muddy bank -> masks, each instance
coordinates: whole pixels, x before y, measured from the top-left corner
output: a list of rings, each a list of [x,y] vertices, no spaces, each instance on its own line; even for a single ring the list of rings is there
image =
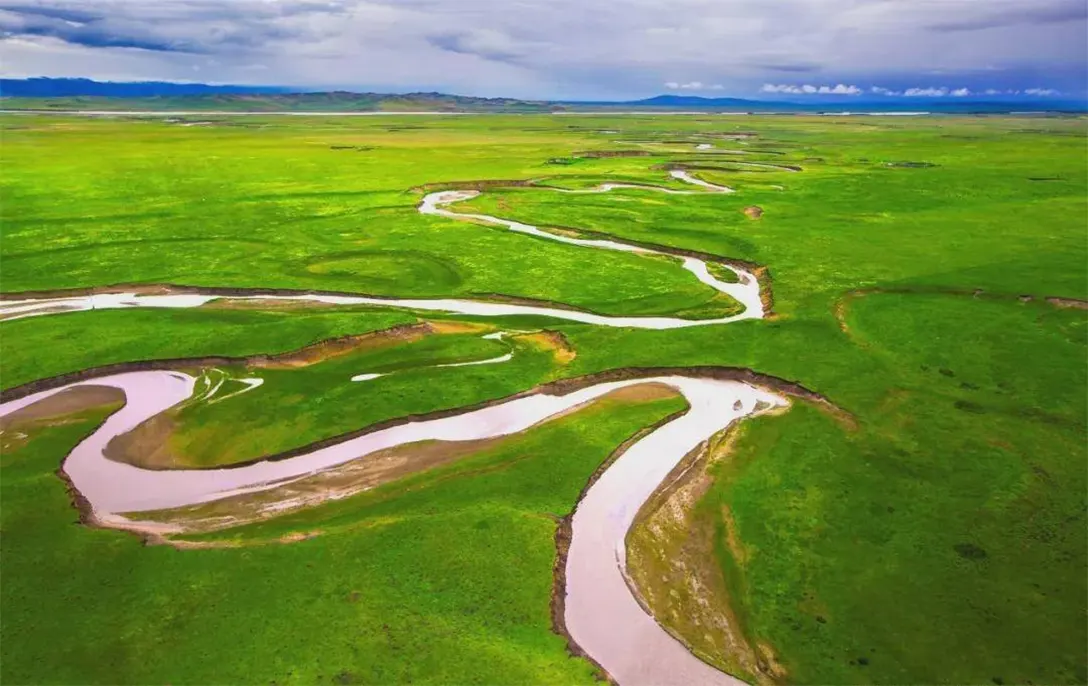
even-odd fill
[[[162,534],[166,526],[186,535],[229,529],[316,506],[332,500],[340,500],[408,476],[424,472],[497,447],[520,434],[465,441],[427,441],[403,444],[377,451],[268,491],[234,496],[189,507],[139,513],[140,525],[130,529],[137,533],[150,522],[151,533]],[[603,396],[582,407],[571,409],[572,413],[596,404],[609,401],[641,402],[678,397],[675,390],[659,384],[644,384],[620,389]],[[563,415],[556,415],[545,420],[551,422]]]
[[[125,395],[117,389],[106,386],[87,385],[72,388],[49,397],[40,402],[20,409],[4,416],[0,417],[0,434],[20,427],[45,423],[99,406],[124,403]]]
[[[715,480],[709,467],[731,458],[733,447],[745,425],[735,425],[696,448],[677,465],[653,496],[640,510],[627,537],[627,549],[631,565],[631,584],[634,595],[668,632],[683,643],[697,656],[718,668],[760,683],[776,683],[786,675],[769,648],[753,640],[733,609],[736,602],[717,562],[715,548],[722,542],[738,566],[743,566],[746,554],[728,506],[721,506],[724,533],[715,527],[716,518],[696,518],[694,513]]]
[[[618,368],[582,376],[556,380],[519,393],[454,408],[403,416],[376,423],[367,427],[333,436],[290,450],[256,459],[223,466],[204,468],[210,470],[226,470],[242,468],[265,462],[281,461],[320,450],[373,433],[411,423],[441,419],[491,407],[537,394],[563,396],[600,384],[632,381],[658,377],[675,376],[740,382],[767,388],[774,392],[808,402],[828,413],[847,427],[855,427],[855,421],[852,415],[833,404],[823,396],[798,383],[759,373],[747,368],[699,366],[695,367],[636,367]],[[245,364],[248,358],[205,357],[142,361],[107,365],[37,381],[0,393],[0,402],[6,403],[77,383],[134,372],[159,371],[231,364]]]
[[[649,157],[654,156],[654,152],[643,150],[601,150],[597,151],[575,151],[571,155],[576,158],[584,158],[597,159],[610,158],[633,157]]]
[[[99,525],[131,530],[142,524],[127,513],[183,507],[286,487],[302,479],[386,449],[421,441],[470,441],[508,436],[619,391],[645,393],[631,387],[646,382],[662,384],[683,394],[691,409],[630,445],[586,492],[572,517],[566,568],[567,598],[564,617],[570,636],[608,673],[624,683],[732,683],[736,681],[695,659],[680,643],[663,631],[632,597],[626,583],[624,540],[635,513],[688,450],[738,419],[787,402],[772,392],[730,378],[761,378],[748,370],[709,369],[704,375],[650,376],[643,370],[620,370],[548,384],[510,398],[412,420],[402,418],[388,428],[369,427],[357,436],[294,457],[227,469],[153,471],[109,461],[103,453],[111,440],[194,395],[195,378],[172,371],[137,372],[97,378],[93,384],[122,389],[128,402],[72,450],[62,466]],[[49,391],[0,405],[0,416],[12,414],[50,397]],[[777,381],[778,385],[815,396],[792,383]]]

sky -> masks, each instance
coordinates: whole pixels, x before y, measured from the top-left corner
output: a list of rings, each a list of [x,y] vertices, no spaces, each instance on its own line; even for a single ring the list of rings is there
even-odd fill
[[[468,95],[547,99],[628,99],[666,93],[805,101],[926,97],[958,98],[1085,97],[1088,79],[1088,0],[385,0],[0,0],[0,73],[5,77],[79,77],[118,81],[154,80],[284,86],[316,90],[338,89],[385,92],[436,91]]]

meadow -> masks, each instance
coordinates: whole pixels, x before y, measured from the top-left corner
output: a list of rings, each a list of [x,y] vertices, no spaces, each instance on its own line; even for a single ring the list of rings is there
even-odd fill
[[[716,582],[711,598],[750,647],[765,646],[779,667],[738,671],[748,679],[792,683],[1082,683],[1088,679],[1088,547],[1085,540],[1088,316],[1088,181],[1084,118],[628,116],[203,117],[177,121],[7,115],[2,118],[3,293],[141,283],[337,291],[384,296],[494,298],[557,303],[605,314],[702,316],[731,308],[673,260],[570,246],[416,212],[421,187],[487,180],[533,180],[536,185],[581,189],[616,181],[690,190],[668,174],[676,166],[738,192],[675,196],[635,189],[579,195],[501,184],[460,207],[539,225],[708,254],[768,267],[774,315],[768,319],[662,331],[612,328],[534,317],[466,317],[367,307],[100,311],[0,322],[0,385],[6,392],[36,379],[127,361],[285,353],[335,338],[428,322],[446,332],[371,346],[293,368],[259,368],[240,359],[224,370],[265,379],[263,387],[219,404],[183,407],[171,417],[168,464],[204,466],[249,461],[408,414],[450,409],[510,395],[541,383],[619,368],[718,366],[745,368],[802,384],[851,415],[848,423],[805,403],[742,424],[727,453],[706,467],[711,483],[690,510],[691,548],[713,552],[689,561]],[[143,545],[131,534],[79,526],[55,471],[67,450],[105,416],[100,410],[3,434],[1,680],[13,683],[277,682],[590,683],[593,666],[569,654],[549,622],[557,519],[569,514],[589,476],[625,438],[680,408],[676,399],[639,403],[600,403],[469,457],[344,500],[195,539],[232,545],[191,551]],[[482,339],[495,330],[558,332],[568,354],[524,340]],[[681,637],[706,654],[722,643],[677,625]],[[511,350],[510,362],[435,369],[433,365],[486,359]],[[682,593],[659,616],[688,612]],[[638,155],[588,156],[585,151],[639,151]],[[392,372],[367,382],[349,381],[365,372]],[[291,532],[321,532],[287,544]],[[720,653],[709,661],[739,670]]]

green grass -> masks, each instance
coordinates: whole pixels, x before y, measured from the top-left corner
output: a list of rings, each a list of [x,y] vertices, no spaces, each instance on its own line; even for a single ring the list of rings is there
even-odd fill
[[[265,382],[259,389],[215,404],[196,403],[171,414],[177,423],[169,446],[178,465],[209,466],[242,462],[304,446],[317,440],[406,415],[454,408],[512,394],[548,380],[555,366],[551,352],[516,343],[512,346],[471,334],[432,335],[414,343],[345,355],[302,369],[237,370],[233,375],[262,378]],[[512,362],[436,369],[433,365],[496,358],[514,349]],[[385,372],[389,375],[363,382],[349,381],[354,374]],[[282,408],[288,421],[268,422],[269,408]]]
[[[0,328],[3,362],[0,385],[7,389],[35,380],[108,364],[146,360],[211,356],[238,357],[257,354],[289,352],[326,339],[388,328],[415,321],[415,317],[397,311],[350,308],[333,312],[310,309],[286,311],[214,310],[112,310],[72,313],[4,322]]]
[[[490,357],[486,340],[453,336],[270,376],[260,390],[193,412],[177,434],[187,453],[210,465],[221,440],[234,459],[356,428],[389,417],[500,397],[546,380],[628,366],[739,365],[804,384],[856,415],[855,432],[804,406],[754,422],[695,513],[713,530],[727,504],[749,556],[741,566],[719,545],[719,562],[749,636],[772,647],[794,683],[1081,683],[1088,679],[1088,555],[1085,537],[1088,319],[1083,310],[1054,308],[1042,297],[1088,298],[1087,170],[1083,163],[1085,119],[647,117],[247,118],[242,125],[185,128],[165,123],[8,116],[3,151],[4,291],[143,281],[472,297],[487,293],[545,299],[609,313],[700,312],[711,292],[669,261],[571,247],[414,213],[413,186],[458,180],[540,178],[572,189],[616,180],[678,187],[657,164],[713,156],[655,150],[655,157],[583,159],[572,165],[547,164],[579,150],[632,148],[625,140],[708,140],[708,134],[753,131],[760,137],[719,146],[782,151],[753,158],[803,166],[801,173],[698,171],[701,178],[737,188],[737,195],[676,196],[633,190],[586,196],[527,189],[492,190],[464,206],[548,227],[572,227],[764,264],[772,271],[776,319],[669,331],[622,330],[529,318],[481,319],[494,326],[559,329],[578,352],[565,367],[529,350],[503,365],[426,370],[423,361]],[[577,474],[527,487],[509,470],[449,480],[440,496],[412,481],[391,485],[382,503],[367,495],[224,536],[268,537],[304,526],[337,532],[292,546],[180,552],[140,548],[122,535],[70,527],[71,511],[48,474],[76,434],[46,450],[37,438],[19,453],[37,457],[39,483],[4,478],[4,536],[41,546],[35,566],[5,554],[3,680],[167,682],[294,680],[311,683],[352,669],[354,650],[385,671],[353,672],[361,681],[467,681],[490,664],[481,681],[576,681],[589,673],[538,666],[566,664],[562,647],[546,630],[546,607],[528,604],[515,641],[495,605],[509,586],[538,584],[552,552],[551,525],[508,512],[509,539],[492,528],[464,545],[492,561],[471,605],[451,602],[451,572],[467,569],[449,547],[477,516],[423,503],[464,497],[517,509],[560,497],[567,509],[602,451],[556,451],[560,459],[586,460]],[[411,315],[360,309],[294,312],[124,311],[71,314],[0,324],[3,387],[80,368],[131,359],[285,351],[325,338],[413,321]],[[82,605],[80,632],[52,630],[71,618],[38,577],[56,563]],[[381,527],[382,517],[414,508],[436,519],[433,531]],[[152,611],[121,616],[120,588],[166,596]],[[410,367],[386,379],[351,385],[347,377],[390,365]],[[366,623],[346,620],[340,600],[355,590]],[[594,440],[605,413],[561,440]],[[174,587],[189,589],[188,614],[171,613]],[[32,640],[74,659],[36,661]],[[6,520],[9,510],[28,517],[50,519],[65,543],[33,520]],[[378,578],[399,589],[387,597],[365,591]],[[104,637],[109,650],[84,648],[89,635]],[[195,604],[213,599],[222,612],[200,614]],[[766,210],[758,223],[741,214],[751,204]],[[395,616],[385,644],[374,632]],[[897,291],[848,298],[855,289]]]
[[[255,136],[251,129],[230,127],[184,128],[161,122],[59,122],[41,121],[41,128],[18,128],[5,132],[4,160],[10,171],[0,183],[0,202],[4,207],[4,291],[85,286],[121,282],[171,282],[188,285],[318,289],[393,296],[418,297],[495,294],[555,301],[608,314],[660,314],[703,304],[716,293],[673,263],[625,253],[595,251],[517,235],[505,229],[419,215],[413,186],[446,180],[522,176],[522,158],[498,167],[494,159],[520,143],[519,157],[532,150],[534,167],[567,146],[543,136],[522,133],[509,141],[490,139],[481,132],[470,135],[482,148],[470,148],[471,140],[430,153],[425,146],[443,137],[412,130],[393,138],[382,122],[346,132],[338,124],[328,127],[287,127],[268,124],[268,136]],[[377,146],[372,152],[348,153],[333,147],[343,141]],[[579,284],[588,271],[598,277]]]
[[[549,631],[556,518],[570,512],[589,475],[628,435],[682,407],[677,398],[632,404],[609,400],[501,443],[471,459],[269,524],[233,532],[233,537],[266,543],[252,547],[179,551],[168,547],[145,547],[131,534],[75,526],[64,487],[52,472],[68,450],[104,416],[91,412],[76,423],[32,430],[28,444],[2,455],[3,612],[0,616],[4,683],[267,683],[312,684],[377,683],[594,683],[589,663],[567,656],[563,639]],[[292,530],[323,531],[318,537],[294,544],[277,543],[278,534]]]

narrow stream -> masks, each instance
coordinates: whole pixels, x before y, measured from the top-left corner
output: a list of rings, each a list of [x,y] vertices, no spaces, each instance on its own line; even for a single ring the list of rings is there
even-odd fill
[[[365,305],[480,316],[539,315],[570,321],[613,327],[649,329],[669,329],[720,324],[764,317],[758,279],[745,269],[731,265],[721,264],[737,275],[738,283],[728,283],[713,277],[703,259],[679,255],[684,268],[706,285],[733,298],[744,307],[744,311],[732,316],[698,320],[673,317],[636,316],[610,316],[556,307],[454,299],[401,299],[364,296],[308,294],[287,295],[219,296],[179,290],[169,295],[143,295],[132,292],[63,297],[0,301],[0,319],[7,321],[21,318],[76,311],[132,308],[137,307],[166,308],[184,308],[199,307],[215,300],[272,300],[309,301],[335,305]],[[656,250],[612,240],[579,239],[546,232],[533,225],[486,215],[455,212],[446,208],[451,204],[478,197],[479,191],[452,190],[429,193],[417,207],[421,213],[462,221],[480,222],[505,227],[513,231],[572,245],[632,253],[679,257],[662,250]],[[676,178],[724,193],[733,190],[697,179],[680,170],[673,170],[672,175]],[[605,192],[620,188],[650,189],[654,187],[617,184],[605,184],[596,189],[564,192]],[[690,192],[656,188],[660,191],[685,194]]]

